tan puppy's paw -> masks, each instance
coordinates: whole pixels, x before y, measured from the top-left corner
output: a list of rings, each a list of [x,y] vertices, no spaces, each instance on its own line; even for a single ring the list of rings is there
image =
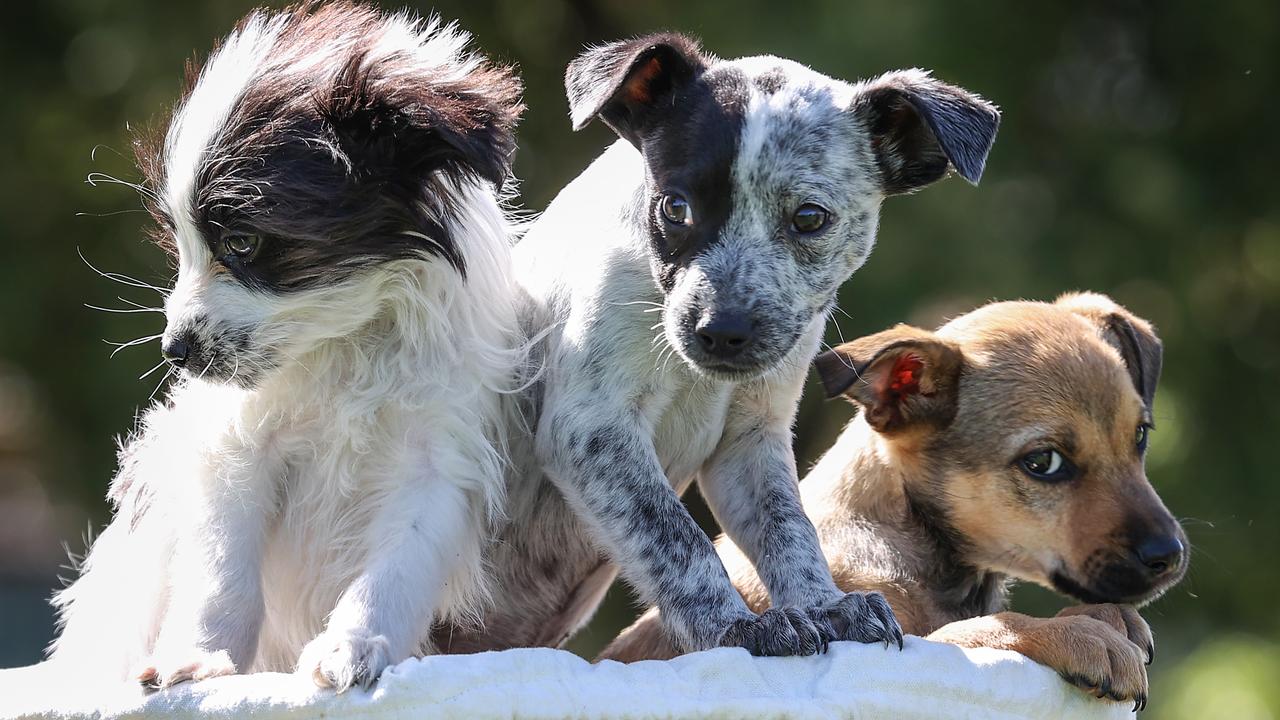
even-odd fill
[[[1068,607],[1058,613],[1058,617],[1081,616],[1088,616],[1106,623],[1114,628],[1146,653],[1146,664],[1150,665],[1154,659],[1154,638],[1149,626],[1133,605],[1109,604],[1087,604]]]
[[[198,681],[224,675],[236,674],[236,669],[227,651],[222,650],[210,652],[194,647],[190,651],[165,653],[154,656],[134,676],[149,690],[163,689],[189,680]]]
[[[1089,614],[1074,614],[1047,620],[1039,638],[1020,651],[1032,659],[1054,669],[1067,681],[1100,698],[1134,702],[1135,711],[1145,709],[1148,697],[1148,680],[1146,670],[1147,651],[1133,642],[1124,631]]]
[[[329,630],[323,633],[309,643],[302,651],[298,665],[298,672],[309,674],[319,687],[332,688],[340,693],[354,686],[368,689],[374,685],[383,671],[390,663],[390,648],[386,638],[363,630],[343,632]]]

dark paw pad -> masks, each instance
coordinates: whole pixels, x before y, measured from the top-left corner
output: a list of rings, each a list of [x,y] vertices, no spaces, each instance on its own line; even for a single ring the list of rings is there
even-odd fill
[[[732,622],[722,635],[719,644],[730,647],[743,647],[756,656],[780,656],[813,655],[825,646],[821,631],[805,614],[794,608],[772,608],[757,616],[741,618]]]
[[[844,640],[866,643],[883,642],[886,646],[896,643],[900,650],[903,646],[903,632],[885,598],[878,592],[855,592],[846,594],[833,603],[809,609],[808,615],[824,633],[824,642]]]

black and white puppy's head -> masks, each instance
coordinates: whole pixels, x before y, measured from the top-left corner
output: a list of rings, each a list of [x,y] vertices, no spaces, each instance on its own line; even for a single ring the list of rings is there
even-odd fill
[[[767,371],[785,357],[816,316],[831,309],[838,286],[863,264],[873,246],[880,203],[886,195],[912,192],[941,178],[953,167],[970,182],[978,182],[998,126],[999,111],[979,97],[936,80],[920,70],[892,72],[856,85],[833,79],[794,62],[769,56],[724,61],[706,54],[690,37],[662,33],[587,50],[570,64],[565,78],[575,130],[598,117],[642,153],[646,169],[644,206],[637,221],[647,227],[654,276],[665,295],[664,334],[689,364],[714,376],[739,379]]]
[[[413,264],[443,264],[463,276],[478,233],[459,230],[475,223],[501,224],[495,194],[508,174],[514,125],[521,111],[519,82],[507,69],[494,67],[466,50],[466,33],[406,14],[388,15],[355,4],[340,2],[322,6],[304,5],[273,13],[258,11],[245,18],[199,70],[188,66],[188,89],[175,110],[161,144],[138,143],[138,156],[154,196],[160,243],[176,257],[177,282],[165,305],[164,355],[190,375],[252,387],[267,373],[329,339],[348,336],[366,324],[387,300],[387,288],[421,269]]]

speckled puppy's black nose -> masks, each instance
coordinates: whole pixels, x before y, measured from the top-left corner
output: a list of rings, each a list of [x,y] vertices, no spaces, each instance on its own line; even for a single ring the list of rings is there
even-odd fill
[[[713,356],[724,359],[732,358],[738,355],[751,344],[755,336],[754,327],[746,316],[735,314],[718,314],[699,323],[695,329],[695,333],[703,350]]]

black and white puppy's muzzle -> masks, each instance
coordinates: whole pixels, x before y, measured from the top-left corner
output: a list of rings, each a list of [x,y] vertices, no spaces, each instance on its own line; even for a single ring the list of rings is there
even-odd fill
[[[466,277],[467,266],[455,237],[462,215],[474,197],[488,197],[506,178],[514,145],[513,128],[521,109],[518,80],[504,69],[461,60],[433,65],[394,45],[370,13],[353,4],[333,3],[312,22],[288,22],[289,13],[265,21],[257,16],[223,53],[254,60],[206,68],[197,87],[178,106],[165,137],[137,142],[139,162],[147,178],[149,207],[159,226],[157,238],[177,265],[177,280],[165,303],[164,359],[188,377],[253,387],[276,368],[299,361],[325,341],[348,337],[371,321],[404,283],[422,282],[422,261],[432,259]]]

